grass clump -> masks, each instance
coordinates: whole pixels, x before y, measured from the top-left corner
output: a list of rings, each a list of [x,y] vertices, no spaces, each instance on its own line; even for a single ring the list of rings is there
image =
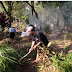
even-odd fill
[[[39,72],[46,72],[46,70],[52,72],[50,71],[57,72],[55,71],[62,72],[72,72],[72,52],[67,53],[69,54],[64,54],[62,50],[59,54],[59,52],[56,52],[56,53],[52,51],[51,54],[48,49],[49,48],[43,48],[45,47],[42,48],[41,46],[41,54],[42,52],[41,56],[38,57],[43,59],[41,60],[43,61],[40,61],[38,66],[39,70]]]
[[[16,50],[15,50],[9,46],[5,44],[2,44],[0,47],[0,72],[14,72],[15,68],[18,63],[18,59],[21,57],[20,54],[18,54]]]
[[[72,53],[70,51],[69,53],[65,55],[61,52],[62,53],[57,53],[51,57],[52,61],[53,61],[52,66],[56,67],[60,70],[58,71],[67,72],[72,72]]]

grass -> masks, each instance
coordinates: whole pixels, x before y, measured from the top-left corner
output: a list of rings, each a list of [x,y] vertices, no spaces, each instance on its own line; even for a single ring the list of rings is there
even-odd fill
[[[0,46],[0,72],[12,72],[16,71],[16,68],[20,66],[21,66],[18,61],[19,59],[27,53],[23,48],[21,49],[15,49],[8,45],[4,43]],[[26,59],[22,60],[23,62],[21,64],[25,66],[24,64],[29,63],[26,61],[24,61]],[[27,56],[27,59],[31,58],[29,57],[31,56]],[[33,58],[33,57],[32,56],[32,58]]]
[[[18,52],[9,46],[5,44],[2,44],[0,47],[0,72],[14,72],[15,67],[18,63],[18,59],[22,56],[21,55],[17,53]]]
[[[41,56],[38,57],[43,59],[41,60],[43,61],[40,61],[38,66],[39,70],[39,72],[72,72],[72,52],[68,52],[68,54],[63,54],[63,51],[59,52],[61,53],[57,52],[59,53],[56,52],[56,53],[52,51],[53,54],[51,54],[48,52],[50,51],[45,48],[41,48],[41,54],[42,52]],[[52,57],[45,57],[45,54],[47,54],[51,56]],[[50,63],[52,64],[49,64]]]

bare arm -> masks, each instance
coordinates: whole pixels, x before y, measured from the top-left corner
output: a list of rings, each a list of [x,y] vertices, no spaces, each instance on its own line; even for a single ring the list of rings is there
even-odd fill
[[[35,44],[35,41],[32,41],[32,45],[31,48],[33,48]]]
[[[34,51],[37,47],[38,46],[43,42],[38,42],[35,46],[35,41],[32,41],[32,45],[30,50],[29,51],[34,49]]]
[[[38,42],[34,47],[35,50],[37,47],[38,46],[43,42]]]
[[[8,31],[10,32],[10,28]]]
[[[32,50],[33,50],[35,43],[35,41],[32,41],[32,43],[31,47],[29,51]]]

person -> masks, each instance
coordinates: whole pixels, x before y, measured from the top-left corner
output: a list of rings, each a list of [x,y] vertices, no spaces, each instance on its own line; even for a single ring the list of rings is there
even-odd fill
[[[31,63],[37,62],[41,60],[41,59],[37,57],[39,57],[39,53],[42,53],[39,51],[41,51],[38,46],[44,47],[42,46],[42,42],[46,48],[48,44],[48,39],[47,38],[43,33],[39,31],[35,31],[35,27],[34,29],[31,25],[30,28],[29,26],[27,30],[32,36],[32,42],[31,49],[29,50],[33,51],[31,50],[36,50],[37,48],[37,56],[36,60],[35,60]]]
[[[36,31],[40,31],[40,29],[31,24],[28,26],[32,26],[35,30]]]
[[[11,43],[15,43],[14,42],[15,33],[16,31],[14,27],[10,27],[9,29],[10,35],[10,39]]]
[[[26,32],[28,27],[32,27],[36,30],[34,31],[40,31],[40,29],[36,27],[32,24],[28,24],[27,26],[26,24]]]

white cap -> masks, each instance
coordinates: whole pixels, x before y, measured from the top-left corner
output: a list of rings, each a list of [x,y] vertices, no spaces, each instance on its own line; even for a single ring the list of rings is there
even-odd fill
[[[30,26],[26,28],[28,29],[27,30],[28,32],[32,30],[33,28],[34,27]]]

